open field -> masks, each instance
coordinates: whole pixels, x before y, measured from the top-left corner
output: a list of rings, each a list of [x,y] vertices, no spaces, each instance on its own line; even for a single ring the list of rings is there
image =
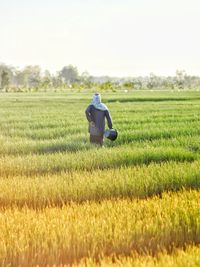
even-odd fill
[[[87,124],[84,112],[91,99],[90,93],[0,93],[0,266],[7,266],[137,266],[200,266],[200,190],[200,92],[171,92],[137,91],[133,92],[103,93],[102,98],[109,108],[115,125],[119,132],[119,138],[113,144],[106,139],[104,147],[100,149],[90,145],[88,141]]]

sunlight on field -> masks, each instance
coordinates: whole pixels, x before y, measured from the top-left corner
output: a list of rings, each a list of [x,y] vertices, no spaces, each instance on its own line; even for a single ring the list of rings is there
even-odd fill
[[[0,93],[0,100],[0,258],[0,266],[150,266],[199,266],[200,244],[200,123],[200,92],[141,92],[129,93],[104,93],[102,97],[110,110],[115,127],[119,132],[119,138],[113,143],[106,139],[102,149],[89,145],[85,109],[90,102],[91,94],[84,93]]]

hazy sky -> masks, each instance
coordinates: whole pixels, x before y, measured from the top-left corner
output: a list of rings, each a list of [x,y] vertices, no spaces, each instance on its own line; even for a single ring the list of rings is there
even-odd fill
[[[72,64],[78,67],[81,72],[87,70],[90,74],[97,75],[132,76],[149,74],[150,72],[166,75],[174,74],[177,69],[185,69],[187,73],[200,75],[200,0],[194,0],[31,0],[0,0],[0,62],[22,67],[25,65],[36,64],[53,71],[61,69],[65,65]]]

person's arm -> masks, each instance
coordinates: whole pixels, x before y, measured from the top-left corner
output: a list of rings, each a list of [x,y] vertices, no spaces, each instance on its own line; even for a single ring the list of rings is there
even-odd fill
[[[85,111],[86,117],[89,123],[92,122],[91,109],[91,105],[89,105],[87,109]]]
[[[106,110],[105,114],[107,121],[109,129],[112,129],[113,125],[112,124],[112,120],[110,114],[108,110]]]

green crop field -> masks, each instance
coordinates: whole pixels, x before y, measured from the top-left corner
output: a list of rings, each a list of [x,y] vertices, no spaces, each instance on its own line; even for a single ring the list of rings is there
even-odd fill
[[[200,91],[137,91],[128,92],[102,93],[102,100],[109,107],[114,126],[120,133],[115,143],[105,140],[103,149],[90,145],[88,138],[88,127],[85,115],[85,109],[90,103],[92,94],[88,93],[63,92],[33,93],[0,93],[0,267],[17,266],[25,267],[30,266],[52,266],[56,267],[73,266],[133,266],[137,267],[152,266],[174,267],[181,266],[200,266],[200,117]]]

